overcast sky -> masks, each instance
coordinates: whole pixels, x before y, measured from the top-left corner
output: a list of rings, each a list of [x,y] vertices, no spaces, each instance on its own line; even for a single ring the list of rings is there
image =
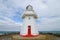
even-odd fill
[[[36,24],[39,29],[37,30],[42,31],[60,31],[60,0],[0,0],[0,31],[20,31],[20,27],[22,27],[23,23],[23,21],[21,17],[21,16],[25,9],[28,4],[29,6],[29,4],[33,6],[33,8],[38,16],[38,18],[36,22],[38,24]]]

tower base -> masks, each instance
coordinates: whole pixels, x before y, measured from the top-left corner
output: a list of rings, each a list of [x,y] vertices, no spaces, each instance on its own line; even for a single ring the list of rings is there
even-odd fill
[[[21,35],[19,36],[26,37],[35,37],[39,35]]]
[[[29,24],[28,29],[28,31],[26,35],[23,35],[21,34],[22,37],[35,37],[39,35],[35,33],[36,34],[31,34],[31,26]]]

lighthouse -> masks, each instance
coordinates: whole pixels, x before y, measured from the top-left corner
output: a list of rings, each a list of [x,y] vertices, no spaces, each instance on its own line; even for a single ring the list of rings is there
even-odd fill
[[[29,5],[25,8],[27,9],[23,12],[22,16],[23,22],[23,24],[20,30],[20,35],[24,37],[34,37],[39,35],[38,28],[36,22],[37,17],[38,18],[35,12],[34,11],[32,6],[30,5]]]

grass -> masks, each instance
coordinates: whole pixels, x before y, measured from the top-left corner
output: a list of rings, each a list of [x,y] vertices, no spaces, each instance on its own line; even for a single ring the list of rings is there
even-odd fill
[[[0,35],[0,40],[50,40],[59,39],[60,40],[60,34],[56,34],[48,33],[40,33],[40,35],[36,37],[21,37],[19,34],[21,33],[12,33],[8,34]]]

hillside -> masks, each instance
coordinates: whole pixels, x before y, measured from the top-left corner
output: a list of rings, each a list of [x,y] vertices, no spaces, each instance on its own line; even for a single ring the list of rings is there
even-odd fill
[[[4,35],[0,36],[0,40],[60,40],[60,37],[57,37],[53,35],[49,35],[45,34],[46,35],[40,34],[39,36],[35,37],[22,37],[18,34],[14,34],[10,35]]]

